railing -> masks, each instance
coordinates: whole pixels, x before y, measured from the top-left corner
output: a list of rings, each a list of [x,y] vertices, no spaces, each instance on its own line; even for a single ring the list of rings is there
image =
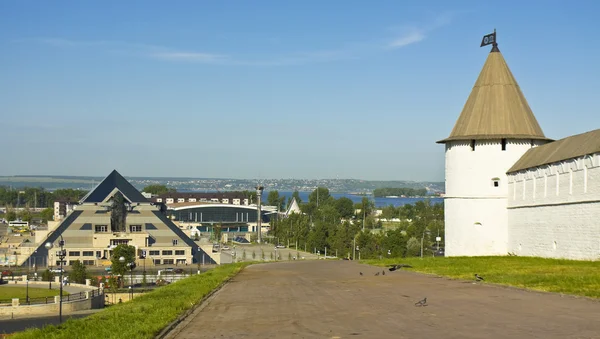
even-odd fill
[[[27,301],[27,298],[19,298],[19,305],[32,305],[47,304],[51,304],[55,303],[55,297],[40,297],[38,298],[29,298]],[[63,303],[66,302],[83,300],[87,299],[85,291],[66,295],[63,295],[62,299]],[[100,288],[94,289],[96,290],[87,291],[89,294],[89,298],[93,298],[102,294],[102,290]],[[12,305],[12,298],[10,299],[0,299],[0,305],[5,304]]]

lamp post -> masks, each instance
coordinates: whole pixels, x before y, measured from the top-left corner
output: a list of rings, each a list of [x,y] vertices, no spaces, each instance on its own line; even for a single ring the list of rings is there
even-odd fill
[[[28,287],[28,284],[29,278],[27,274],[26,283],[26,303],[29,305]]]
[[[257,241],[260,245],[262,239],[261,228],[262,228],[261,221],[262,223],[261,212],[261,203],[262,193],[264,189],[264,187],[259,185],[257,187],[256,185],[257,201]]]
[[[132,272],[135,267],[136,267],[135,262],[130,262],[126,264],[126,266],[130,271],[130,287],[129,285],[130,300],[133,299],[133,287]],[[126,259],[122,255],[119,259],[119,262],[124,263],[125,263]]]
[[[63,279],[63,261],[66,256],[66,251],[64,250],[64,246],[65,242],[61,234],[60,236],[60,240],[58,244],[61,250],[56,253],[59,258],[60,262],[60,275],[59,284],[60,288],[59,297],[59,323],[62,323],[62,307],[63,285],[62,283]],[[49,251],[55,246],[50,242],[45,243],[45,248]]]

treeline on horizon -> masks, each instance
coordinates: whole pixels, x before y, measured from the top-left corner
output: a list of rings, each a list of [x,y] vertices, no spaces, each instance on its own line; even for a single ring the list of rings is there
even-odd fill
[[[373,191],[373,195],[376,197],[397,196],[413,197],[417,197],[426,196],[428,191],[424,188],[422,189],[408,188],[404,187],[402,188],[378,188]]]
[[[58,189],[52,192],[48,191],[43,188],[35,187],[28,187],[17,189],[12,189],[6,186],[0,186],[0,206],[26,208],[42,208],[53,207],[54,201],[68,201],[77,202],[89,191],[74,189]]]

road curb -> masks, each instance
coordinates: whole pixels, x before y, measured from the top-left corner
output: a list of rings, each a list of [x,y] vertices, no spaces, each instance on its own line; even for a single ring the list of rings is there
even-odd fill
[[[218,286],[206,295],[197,303],[164,328],[155,336],[155,339],[163,339],[168,337],[175,328],[185,320],[198,309],[204,307],[210,298],[211,298],[219,291],[232,279],[240,273],[245,267],[238,271],[234,276],[230,277],[225,280]]]

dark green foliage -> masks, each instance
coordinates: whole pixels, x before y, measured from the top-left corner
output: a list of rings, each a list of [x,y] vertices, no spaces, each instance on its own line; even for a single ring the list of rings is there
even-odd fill
[[[78,260],[77,260],[72,264],[71,271],[69,274],[69,278],[71,282],[75,283],[84,284],[87,277],[86,267]]]
[[[52,272],[48,269],[47,268],[44,272],[43,270],[41,277],[42,277],[42,281],[54,281],[54,273]]]
[[[412,205],[405,205],[400,207],[388,206],[383,209],[381,218],[389,220],[384,224],[375,215],[375,207],[373,201],[364,196],[361,202],[353,206],[345,198],[335,199],[328,195],[328,191],[324,188],[319,188],[319,207],[316,203],[316,189],[310,196],[309,202],[299,205],[305,214],[293,214],[285,218],[272,221],[270,234],[281,244],[289,244],[293,246],[297,243],[299,248],[311,252],[315,250],[323,253],[326,246],[329,254],[337,252],[340,257],[351,256],[353,252],[354,238],[360,249],[361,258],[378,258],[382,256],[388,256],[388,251],[394,256],[420,255],[421,249],[421,239],[423,239],[423,256],[431,256],[431,245],[435,243],[435,236],[440,235],[443,239],[444,225],[443,204],[432,205],[429,200],[419,201]],[[401,222],[388,222],[397,217]],[[362,210],[354,216],[354,208]],[[412,238],[417,239],[411,241],[410,247],[408,241]],[[443,240],[439,245],[443,247]]]
[[[115,247],[111,258],[112,272],[116,275],[122,275],[128,271],[127,263],[134,262],[136,257],[135,248],[134,246],[126,245],[122,244]],[[121,256],[125,258],[125,262],[123,263],[120,262],[119,259]]]
[[[157,195],[161,195],[162,194],[176,192],[176,188],[169,188],[165,185],[157,184],[153,184],[155,185],[149,185],[145,187],[142,191],[148,193]]]
[[[397,196],[402,196],[411,197],[420,196],[422,197],[427,195],[427,190],[423,188],[424,189],[404,188],[378,188],[373,191],[373,195],[376,197]]]
[[[277,206],[279,210],[282,210],[284,206],[285,197],[284,196],[280,196],[277,190],[272,190],[274,191],[269,191],[267,198],[267,205],[273,206]]]

